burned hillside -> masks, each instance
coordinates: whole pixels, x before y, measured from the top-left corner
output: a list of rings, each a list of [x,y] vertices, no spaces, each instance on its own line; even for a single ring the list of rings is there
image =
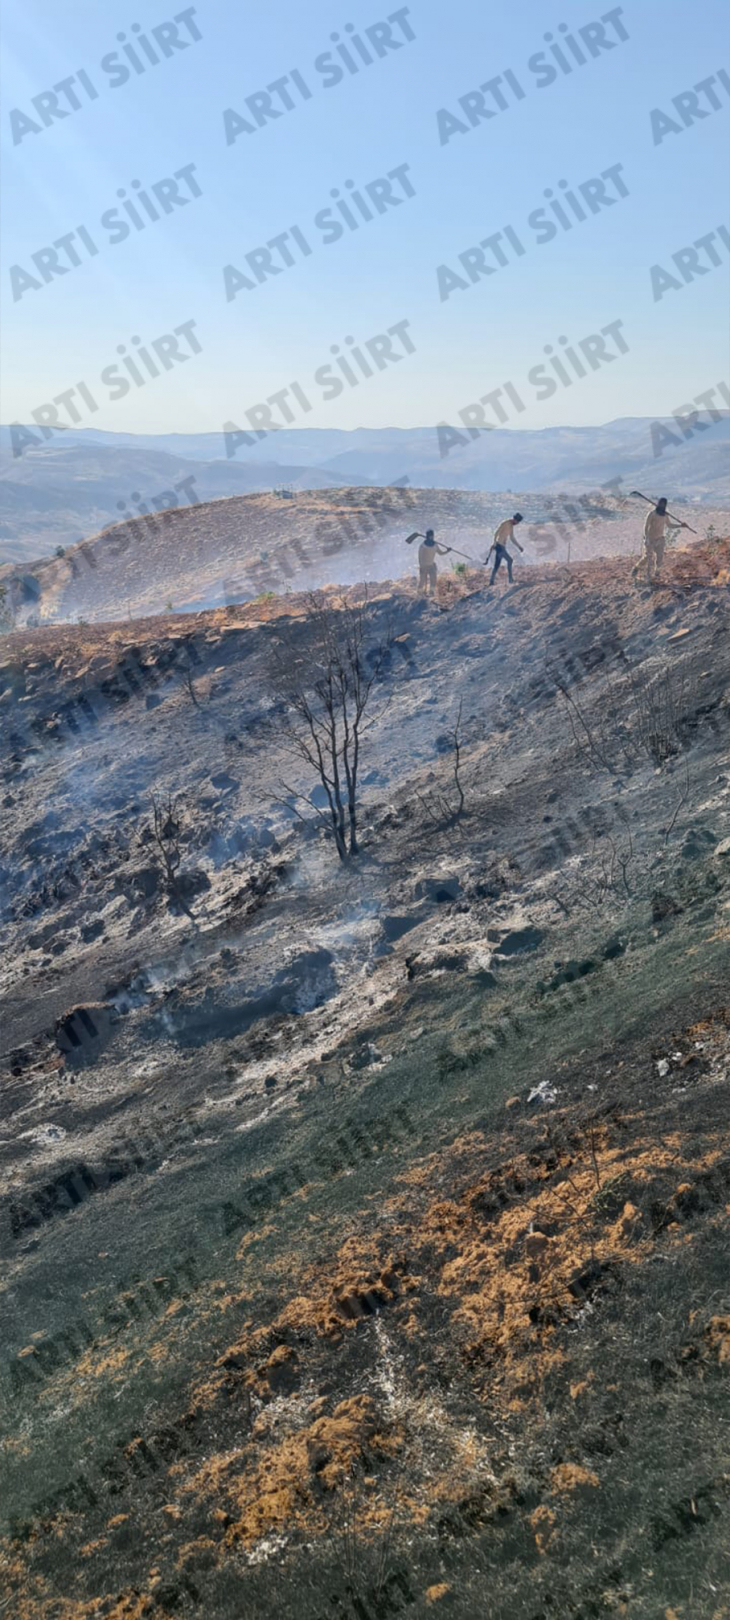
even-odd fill
[[[11,1612],[24,1620],[108,1620],[151,1615],[456,1616],[728,1620],[726,1382],[730,1365],[727,959],[730,928],[729,540],[674,551],[657,588],[635,583],[625,558],[525,567],[515,585],[487,589],[483,572],[444,575],[433,603],[406,581],[324,589],[316,601],[335,637],[356,613],[372,678],[357,783],[359,854],[338,860],[321,779],[291,747],[291,708],[316,652],[312,599],[297,593],[201,612],[17,629],[0,644],[4,740],[2,1132],[4,1575]]]

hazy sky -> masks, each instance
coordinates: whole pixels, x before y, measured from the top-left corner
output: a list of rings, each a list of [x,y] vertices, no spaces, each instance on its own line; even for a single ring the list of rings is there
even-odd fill
[[[510,381],[525,408],[508,418],[515,428],[598,423],[628,415],[664,415],[730,375],[728,348],[728,237],[698,251],[706,272],[685,283],[671,255],[729,222],[727,185],[730,76],[698,94],[704,117],[685,126],[671,99],[730,66],[727,0],[694,5],[638,0],[616,9],[582,0],[486,6],[482,0],[409,5],[286,0],[265,8],[207,0],[184,12],[179,1],[50,6],[47,0],[4,0],[3,421],[29,421],[33,410],[83,382],[97,410],[73,395],[82,426],[128,431],[219,430],[229,420],[247,428],[246,411],[296,381],[310,411],[291,393],[284,397],[297,425],[344,427],[458,423],[458,410]],[[527,375],[563,337],[575,344],[617,320],[627,351],[608,363],[539,400]],[[354,338],[364,363],[335,399],[313,376]],[[143,387],[100,377],[135,336],[150,357]],[[401,360],[378,371],[363,343],[402,321],[412,354],[394,337]],[[190,320],[195,354],[180,336],[188,361],[163,365],[149,345]],[[602,197],[616,199],[594,214],[580,186],[611,169]],[[553,213],[527,219],[563,193],[575,198],[567,231]],[[649,271],[661,263],[680,284],[655,298]],[[267,261],[245,257],[288,231],[267,262],[282,269],[258,283]],[[137,180],[157,221],[137,199],[138,230],[123,210]],[[349,202],[354,230],[334,211],[351,181],[362,203]],[[267,105],[282,115],[264,120],[267,103],[246,100],[286,77]],[[673,118],[656,145],[650,114],[657,107]],[[77,235],[38,263],[31,257],[72,232]],[[458,256],[499,232],[497,242],[463,262]],[[395,169],[388,207],[385,188],[363,189]],[[171,188],[150,189],[182,169],[175,205]],[[569,74],[549,52],[557,41]],[[458,98],[495,83],[462,107]],[[133,41],[139,73],[123,51]],[[336,51],[345,42],[354,74]],[[227,302],[224,267],[236,286]]]

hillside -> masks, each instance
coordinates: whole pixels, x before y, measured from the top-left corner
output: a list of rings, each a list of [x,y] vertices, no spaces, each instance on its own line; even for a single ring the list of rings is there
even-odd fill
[[[250,466],[234,462],[185,459],[154,448],[123,448],[94,443],[60,440],[30,451],[18,460],[0,454],[0,561],[27,562],[60,546],[67,547],[119,521],[119,512],[136,519],[140,506],[150,513],[252,491],[266,491],[281,487],[330,488],[349,480],[326,471],[261,460]]]
[[[0,561],[26,562],[60,545],[69,546],[117,520],[120,508],[131,512],[139,501],[150,507],[188,478],[194,498],[204,501],[281,487],[308,490],[341,486],[389,486],[406,480],[414,488],[492,492],[526,489],[550,494],[595,491],[620,474],[626,490],[634,486],[654,492],[657,481],[676,498],[720,508],[730,503],[728,464],[730,412],[715,410],[712,418],[705,409],[695,411],[695,426],[681,428],[675,418],[625,418],[599,426],[528,429],[495,426],[470,440],[458,415],[452,420],[458,437],[441,441],[437,428],[319,429],[281,427],[259,439],[251,432],[247,441],[226,439],[225,432],[151,435],[115,434],[93,429],[65,429],[47,442],[33,429],[34,443],[21,445],[23,453],[14,456],[10,428],[0,426]]]
[[[636,585],[626,555],[523,566],[515,585],[487,591],[481,572],[444,576],[435,604],[417,598],[413,579],[327,588],[318,599],[330,637],[358,624],[373,686],[361,764],[360,856],[341,864],[321,815],[322,789],[286,740],[296,682],[320,657],[315,604],[299,593],[211,609],[223,565],[309,534],[326,495],[285,503],[260,495],[178,513],[146,546],[117,552],[116,618],[128,592],[138,619],[19,628],[0,642],[0,714],[4,728],[2,1209],[3,1563],[7,1611],[19,1620],[176,1620],[412,1616],[501,1620],[727,1620],[730,1142],[728,1138],[730,839],[729,539],[674,550],[661,587]],[[110,613],[115,581],[100,536],[84,578],[84,617]],[[37,568],[47,616],[68,617],[71,587],[59,561]],[[153,797],[173,824],[182,864],[171,889],[154,838]],[[427,497],[436,522],[475,542],[484,514]],[[206,611],[159,612],[176,553],[176,602]],[[423,526],[421,491],[391,533]]]
[[[640,503],[601,493],[584,504],[570,496],[554,504],[543,494],[506,491],[496,495],[479,492],[390,487],[295,492],[289,499],[261,493],[190,505],[117,524],[55,558],[0,568],[0,579],[17,622],[103,621],[161,614],[168,608],[190,613],[244,601],[270,590],[278,593],[393,578],[408,570],[417,574],[416,548],[404,545],[408,532],[434,527],[439,539],[483,563],[497,523],[518,505],[526,520],[520,532],[525,555],[520,568],[548,560],[562,564],[571,559],[639,555],[645,507]],[[728,514],[720,508],[678,506],[701,537],[711,526],[718,535],[727,531]]]

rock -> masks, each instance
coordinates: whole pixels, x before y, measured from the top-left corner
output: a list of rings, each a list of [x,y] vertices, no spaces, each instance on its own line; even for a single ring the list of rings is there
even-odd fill
[[[377,1063],[382,1060],[382,1054],[374,1043],[365,1041],[351,1054],[348,1065],[351,1071],[358,1072]]]
[[[569,1291],[573,1297],[579,1300],[588,1299],[595,1291],[607,1272],[608,1268],[600,1262],[594,1259],[588,1262],[586,1266],[576,1273],[568,1284]]]
[[[20,574],[14,582],[18,589],[18,598],[21,603],[36,601],[40,598],[42,591],[40,583],[36,577],[31,574]]]
[[[225,771],[210,774],[211,784],[221,792],[229,792],[240,787],[240,782]]]
[[[673,897],[659,890],[655,890],[651,898],[652,914],[652,919],[655,924],[661,923],[681,914],[683,909]]]
[[[112,1010],[105,1003],[92,1003],[85,1006],[75,1006],[56,1021],[55,1034],[57,1048],[63,1054],[67,1067],[80,1068],[94,1063],[110,1040],[113,1024]]]
[[[718,840],[715,834],[706,828],[696,827],[689,830],[680,849],[680,858],[684,860],[695,860],[709,854],[717,844]]]
[[[442,904],[453,902],[461,892],[461,884],[459,878],[453,875],[444,874],[439,876],[422,879],[417,884],[415,890],[416,898],[424,898]]]
[[[538,1231],[527,1234],[524,1241],[524,1250],[526,1255],[533,1259],[538,1259],[542,1257],[548,1249],[552,1240],[543,1233]]]
[[[406,967],[409,980],[440,972],[458,972],[467,974],[480,988],[489,989],[496,987],[497,981],[488,965],[491,955],[479,941],[445,946],[437,946],[425,949],[406,958]]]
[[[597,963],[592,959],[584,959],[582,960],[570,960],[553,976],[548,985],[548,990],[554,990],[566,984],[572,983],[596,970]]]
[[[499,955],[512,955],[537,949],[544,937],[543,931],[535,926],[528,926],[508,933],[502,938],[499,947]]]
[[[392,942],[396,941],[419,924],[421,918],[404,915],[397,915],[393,914],[382,918],[382,931],[387,941]]]
[[[162,886],[162,875],[160,869],[154,865],[148,865],[117,875],[117,888],[126,893],[131,892],[135,896],[150,899],[158,893]]]
[[[209,890],[211,886],[206,873],[200,868],[191,868],[184,871],[178,872],[176,876],[176,887],[178,892],[188,903],[197,896]],[[174,890],[171,896],[174,900]]]
[[[219,998],[211,992],[197,999],[190,997],[169,1004],[156,1019],[162,1033],[182,1046],[197,1047],[212,1041],[241,1035],[260,1019],[312,1011],[338,992],[339,984],[332,954],[323,947],[302,952],[277,973],[269,984],[260,986],[240,1002]]]
[[[272,1353],[264,1369],[264,1375],[273,1394],[278,1395],[288,1395],[296,1389],[300,1382],[299,1359],[295,1351],[286,1345],[281,1345]]]
[[[145,701],[145,708],[148,710],[153,710],[162,704],[163,698],[156,694],[147,694]]]

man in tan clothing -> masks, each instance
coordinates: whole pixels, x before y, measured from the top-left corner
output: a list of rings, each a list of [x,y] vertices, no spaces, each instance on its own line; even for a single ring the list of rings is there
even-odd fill
[[[656,507],[647,513],[643,531],[643,547],[641,557],[632,570],[632,577],[637,578],[643,564],[646,564],[648,583],[653,583],[658,577],[663,560],[667,539],[667,530],[671,534],[678,531],[683,525],[672,522],[667,512],[667,500],[663,497],[658,500]]]
[[[442,546],[436,543],[433,529],[428,529],[418,552],[419,572],[419,593],[432,594],[436,591],[437,575],[436,555],[447,555],[451,548]]]

